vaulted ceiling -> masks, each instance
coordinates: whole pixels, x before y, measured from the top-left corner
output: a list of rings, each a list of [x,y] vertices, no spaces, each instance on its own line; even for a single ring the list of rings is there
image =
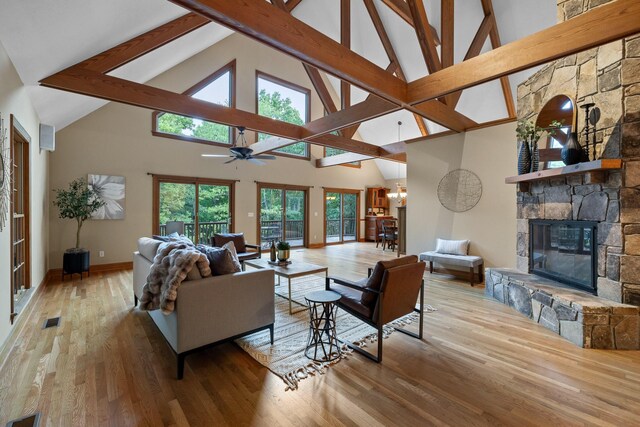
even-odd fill
[[[196,103],[174,107],[171,103],[152,106],[158,109],[192,114],[230,124],[251,119],[257,128],[279,137],[256,149],[260,151],[281,143],[282,138],[306,138],[315,143],[345,148],[364,157],[398,158],[404,150],[402,141],[452,129],[459,131],[484,123],[513,117],[516,86],[533,72],[532,68],[497,79],[478,77],[485,83],[454,92],[443,88],[442,94],[422,99],[414,98],[417,93],[436,93],[440,90],[427,75],[443,75],[444,86],[456,87],[456,82],[443,69],[498,47],[556,24],[556,0],[362,0],[271,0],[272,5],[256,0],[238,2],[173,0],[179,4],[280,49],[304,58],[310,64],[339,76],[344,80],[325,74],[334,92],[343,96],[342,112],[339,98],[330,118],[302,127],[269,124],[246,112],[223,110]],[[131,91],[142,88],[126,81],[143,83],[230,35],[233,31],[214,22],[202,24],[156,49],[126,59],[121,67],[90,70],[85,60],[184,15],[186,10],[167,1],[153,0],[94,2],[67,0],[63,3],[40,0],[25,2],[12,1],[5,5],[0,20],[0,39],[28,90],[42,121],[61,129],[108,102],[97,98],[128,102],[127,93],[111,96],[112,84],[123,85]],[[283,28],[315,29],[320,48],[306,56],[282,40],[282,33],[268,36],[277,23]],[[396,174],[397,167],[384,160],[375,160],[388,179]],[[355,61],[350,69],[342,60],[330,65],[321,57],[324,53]],[[251,13],[259,12],[276,16],[260,29],[253,28],[261,25]],[[309,30],[296,41],[297,33],[287,42],[308,49]],[[375,117],[356,126],[344,127],[352,119],[366,116]],[[158,93],[179,105],[184,100],[167,92]],[[148,107],[156,101],[151,97],[133,104]],[[319,73],[315,68],[305,65],[311,78]],[[326,134],[333,127],[341,130],[338,136]],[[65,92],[37,85],[41,80],[44,85],[73,92]],[[367,75],[367,71],[381,77],[379,82]],[[357,84],[382,97],[372,97]],[[316,89],[322,90],[317,79],[311,79]],[[360,56],[344,56],[349,49]],[[325,48],[334,42],[343,43],[330,49]],[[396,123],[400,120],[404,123],[400,132]],[[620,35],[602,35],[602,40]],[[570,49],[582,49],[579,42]],[[361,76],[353,75],[362,68]]]

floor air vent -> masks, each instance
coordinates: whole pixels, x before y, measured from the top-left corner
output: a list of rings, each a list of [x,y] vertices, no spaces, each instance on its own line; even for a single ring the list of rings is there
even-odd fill
[[[42,329],[45,329],[53,327],[58,327],[60,323],[61,318],[60,317],[56,317],[54,318],[50,318],[46,320],[44,324]]]
[[[6,427],[38,427],[40,424],[40,413],[34,414],[10,421],[6,425]]]

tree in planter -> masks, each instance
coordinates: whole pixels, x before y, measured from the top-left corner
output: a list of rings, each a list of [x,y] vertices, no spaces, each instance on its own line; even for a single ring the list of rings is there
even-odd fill
[[[59,210],[59,217],[65,219],[75,219],[77,223],[76,242],[74,250],[78,252],[80,248],[80,233],[84,221],[90,218],[93,213],[106,204],[95,192],[87,186],[87,181],[82,177],[71,182],[67,189],[57,189],[53,191],[56,193],[56,198],[53,203]]]

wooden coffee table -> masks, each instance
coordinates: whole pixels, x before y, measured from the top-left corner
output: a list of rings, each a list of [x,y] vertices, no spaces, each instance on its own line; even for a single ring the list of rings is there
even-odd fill
[[[328,268],[322,266],[296,261],[295,261],[285,267],[270,265],[266,259],[255,259],[244,261],[245,265],[258,269],[263,269],[268,268],[273,269],[275,274],[278,278],[278,285],[280,285],[280,278],[286,278],[288,281],[288,296],[277,293],[275,294],[289,300],[289,313],[293,315],[292,304],[292,301],[305,308],[295,312],[306,310],[306,305],[305,303],[294,300],[291,297],[291,280],[294,278],[325,272],[325,276],[328,276]]]

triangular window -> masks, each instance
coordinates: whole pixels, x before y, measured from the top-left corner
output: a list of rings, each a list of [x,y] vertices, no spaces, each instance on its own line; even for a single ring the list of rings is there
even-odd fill
[[[153,126],[152,131],[153,135],[195,142],[212,144],[229,145],[233,142],[232,128],[225,125],[184,116],[156,111],[153,115]],[[234,60],[183,93],[198,99],[228,107],[235,107],[235,60]]]

